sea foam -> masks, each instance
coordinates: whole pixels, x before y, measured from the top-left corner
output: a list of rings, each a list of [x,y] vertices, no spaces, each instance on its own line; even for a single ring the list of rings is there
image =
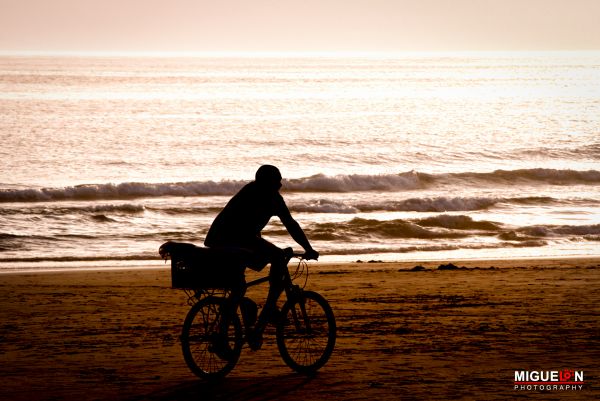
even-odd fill
[[[345,192],[384,191],[389,192],[422,189],[445,185],[463,187],[467,185],[511,185],[509,186],[542,184],[559,185],[594,185],[600,183],[600,171],[594,170],[583,171],[546,169],[520,169],[518,170],[498,170],[487,173],[468,172],[462,173],[430,174],[413,171],[398,174],[378,175],[343,175],[333,176],[317,175],[304,178],[284,180],[283,191],[292,192],[327,192],[334,193]],[[0,202],[27,202],[77,200],[106,200],[169,196],[185,197],[192,196],[230,196],[240,189],[247,181],[196,181],[172,183],[151,183],[131,182],[116,184],[89,184],[59,188],[0,189]],[[446,210],[464,210],[451,205]],[[455,197],[454,202],[459,202]],[[440,208],[431,210],[443,210]]]

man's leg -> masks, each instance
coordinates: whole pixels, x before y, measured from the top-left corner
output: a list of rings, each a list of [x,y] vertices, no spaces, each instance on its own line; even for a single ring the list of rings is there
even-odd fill
[[[270,285],[264,310],[265,318],[270,319],[276,309],[277,302],[279,297],[283,291],[284,287],[284,274],[287,267],[284,260],[283,254],[271,263],[269,275],[269,281]]]
[[[264,307],[259,316],[256,327],[260,330],[264,330],[264,328],[271,318],[276,310],[277,301],[283,290],[283,279],[286,267],[284,251],[265,240],[261,240],[263,241],[262,249],[268,256],[269,261],[271,265],[269,275],[269,290]]]
[[[269,290],[265,304],[258,317],[256,325],[249,342],[252,349],[259,349],[262,344],[262,335],[266,326],[272,318],[276,310],[277,301],[283,289],[283,281],[284,273],[286,268],[285,255],[283,250],[263,239],[258,240],[255,247],[257,259],[255,265],[262,267],[268,263],[271,264],[269,275],[269,281],[270,285]]]
[[[229,296],[225,298],[225,302],[221,308],[221,317],[219,329],[219,338],[215,344],[215,352],[219,358],[229,361],[233,356],[233,351],[229,344],[228,335],[229,327],[240,303],[245,294],[245,280],[243,272],[243,267],[239,267],[235,265],[231,265],[231,271],[228,273],[231,275],[232,279]]]

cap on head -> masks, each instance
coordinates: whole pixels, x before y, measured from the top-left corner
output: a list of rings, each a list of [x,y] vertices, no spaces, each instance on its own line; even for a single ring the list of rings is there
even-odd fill
[[[270,184],[275,184],[279,185],[281,181],[282,177],[280,172],[278,168],[274,166],[270,165],[262,165],[257,171],[255,175],[255,179],[257,183],[269,185]]]

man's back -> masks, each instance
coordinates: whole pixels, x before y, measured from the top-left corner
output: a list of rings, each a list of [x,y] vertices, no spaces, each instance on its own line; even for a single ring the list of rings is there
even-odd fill
[[[205,240],[205,245],[210,247],[221,246],[242,246],[253,239],[260,237],[261,231],[273,216],[280,216],[288,210],[281,195],[276,191],[266,189],[255,182],[251,182],[242,188],[228,203],[216,218],[210,228]]]

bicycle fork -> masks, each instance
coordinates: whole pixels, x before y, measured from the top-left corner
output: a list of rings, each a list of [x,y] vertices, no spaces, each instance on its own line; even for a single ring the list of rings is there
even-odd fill
[[[307,313],[306,308],[306,303],[302,293],[304,291],[297,285],[293,285],[291,290],[287,295],[292,307],[290,308],[292,316],[296,331],[300,332],[302,329],[301,323],[304,322],[304,329],[306,332],[306,334],[310,334],[312,330],[311,329],[310,320]],[[293,306],[297,303],[300,308],[301,319],[299,318],[297,309]]]

